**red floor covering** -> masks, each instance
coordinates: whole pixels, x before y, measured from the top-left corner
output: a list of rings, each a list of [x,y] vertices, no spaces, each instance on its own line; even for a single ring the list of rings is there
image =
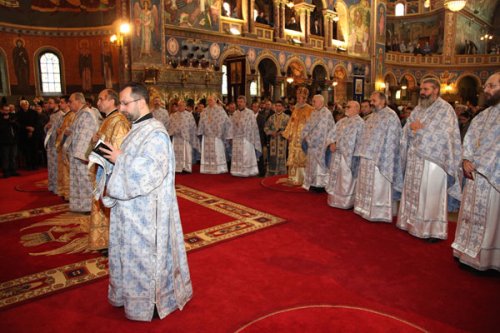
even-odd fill
[[[290,313],[281,315],[279,331],[296,332],[297,323],[303,324],[301,332],[332,331],[330,325],[338,317],[341,321],[334,331],[353,332],[367,332],[367,323],[375,325],[373,331],[406,331],[401,328],[391,329],[396,321],[408,323],[432,332],[496,332],[500,326],[498,311],[500,307],[500,276],[496,273],[479,275],[461,268],[453,258],[450,246],[454,233],[454,225],[450,224],[450,239],[436,244],[430,244],[415,238],[389,224],[368,223],[352,213],[327,207],[325,194],[305,194],[271,191],[261,186],[259,178],[242,179],[224,175],[201,175],[195,174],[178,176],[176,182],[285,218],[286,223],[193,252],[188,255],[195,296],[182,311],[177,311],[163,320],[155,320],[151,323],[137,323],[126,320],[122,310],[111,307],[106,301],[107,279],[0,311],[0,327],[2,332],[65,332],[77,330],[81,332],[233,332],[266,316],[283,310],[320,304],[367,309],[366,315],[359,311],[329,313],[312,311],[299,311],[291,318]],[[276,326],[268,322],[259,332],[276,332]],[[381,313],[375,321],[374,313]]]

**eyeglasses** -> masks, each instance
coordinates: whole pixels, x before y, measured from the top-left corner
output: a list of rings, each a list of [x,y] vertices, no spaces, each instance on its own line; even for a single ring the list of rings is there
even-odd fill
[[[127,101],[127,102],[122,101],[119,103],[123,106],[127,106],[132,103],[141,100],[141,98],[137,98],[139,99],[135,99],[131,101]]]
[[[492,89],[500,85],[498,84],[496,84],[488,83],[484,85],[483,88],[484,89],[488,88]]]

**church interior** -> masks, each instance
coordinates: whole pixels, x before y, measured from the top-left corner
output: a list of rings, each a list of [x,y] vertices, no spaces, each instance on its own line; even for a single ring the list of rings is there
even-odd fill
[[[327,207],[324,194],[268,189],[262,177],[237,178],[226,175],[181,174],[175,177],[187,245],[194,295],[184,309],[150,323],[134,323],[124,318],[121,310],[108,305],[106,260],[97,253],[69,253],[47,256],[23,245],[21,239],[33,226],[68,210],[63,200],[41,189],[48,172],[44,169],[21,171],[21,177],[1,179],[0,228],[4,227],[0,287],[0,331],[5,332],[60,332],[77,329],[84,332],[335,332],[494,332],[500,329],[500,275],[496,272],[473,272],[462,267],[452,256],[454,222],[450,222],[450,239],[432,245],[401,232],[391,225],[369,224],[351,212]],[[308,87],[310,95],[321,94],[327,103],[343,105],[350,100],[364,101],[376,90],[385,93],[390,104],[399,113],[418,102],[420,82],[429,77],[439,81],[442,98],[453,105],[460,104],[472,108],[484,105],[483,87],[488,77],[500,70],[500,0],[50,0],[0,0],[0,104],[18,104],[21,99],[40,100],[81,92],[95,104],[100,91],[108,87],[117,91],[130,80],[145,83],[152,97],[159,97],[168,108],[171,101],[192,100],[196,104],[214,94],[224,105],[243,95],[250,100],[293,101],[297,87]],[[217,242],[201,244],[198,229],[219,233]],[[261,218],[245,231],[243,226],[249,214]],[[206,200],[224,203],[214,209]],[[58,231],[43,235],[53,239]]]

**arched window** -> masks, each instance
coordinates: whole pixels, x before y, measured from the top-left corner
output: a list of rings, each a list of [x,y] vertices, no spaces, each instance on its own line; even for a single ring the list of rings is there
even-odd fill
[[[405,4],[400,2],[395,5],[395,16],[404,16],[405,14]]]
[[[39,59],[39,64],[40,86],[42,94],[58,94],[62,93],[62,88],[61,67],[60,60],[57,54],[48,51],[40,54]]]
[[[228,92],[227,73],[227,67],[226,65],[222,65],[222,94],[223,96],[227,96]]]

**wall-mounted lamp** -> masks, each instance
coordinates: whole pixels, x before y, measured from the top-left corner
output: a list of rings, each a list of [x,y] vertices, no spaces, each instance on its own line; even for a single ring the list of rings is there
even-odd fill
[[[294,6],[294,0],[288,0],[288,3],[287,1],[286,5],[288,8],[293,8]]]
[[[481,35],[480,40],[489,40],[493,39],[493,35],[486,34],[482,36]]]
[[[302,41],[298,38],[294,37],[290,37],[290,40],[289,40],[292,45],[301,45],[302,43]]]
[[[382,81],[378,81],[376,82],[375,83],[375,89],[379,91],[381,91],[385,90],[386,86],[386,83]]]
[[[286,78],[286,82],[289,84],[293,83],[294,82],[294,78],[290,76]]]
[[[126,37],[130,34],[131,30],[131,25],[127,22],[123,22],[119,25],[117,33],[110,36],[110,42],[115,45],[122,47],[124,42],[124,37]]]
[[[332,86],[335,87],[339,84],[338,83],[337,81],[333,81]]]
[[[445,0],[444,3],[444,7],[450,10],[450,11],[457,12],[461,10],[465,7],[466,3],[466,0]]]

